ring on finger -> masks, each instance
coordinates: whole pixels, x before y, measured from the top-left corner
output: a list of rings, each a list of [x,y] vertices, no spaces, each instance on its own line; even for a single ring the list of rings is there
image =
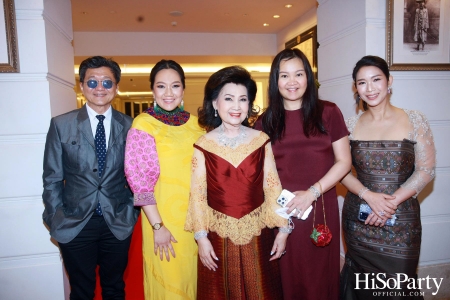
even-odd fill
[[[285,251],[283,251],[282,254],[283,255],[287,252]]]
[[[378,214],[381,216],[384,216],[385,214],[384,210],[381,210],[381,212],[380,210]]]

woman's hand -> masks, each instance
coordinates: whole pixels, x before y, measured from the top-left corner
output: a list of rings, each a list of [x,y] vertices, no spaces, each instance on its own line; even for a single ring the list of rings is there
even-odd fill
[[[300,219],[300,218],[313,202],[315,200],[314,196],[311,191],[307,190],[308,191],[296,191],[292,193],[296,196],[288,203],[287,207],[289,208],[287,212],[289,214],[295,209],[297,209],[296,214],[297,212],[297,218]]]
[[[378,226],[382,227],[388,219],[392,218],[392,216],[395,212],[397,208],[395,201],[392,201],[397,197],[382,193],[378,193],[370,191],[367,191],[364,195],[364,200],[368,203],[372,210],[372,213],[368,217],[364,223],[374,226]]]
[[[271,258],[269,261],[270,261],[281,258],[281,257],[285,252],[286,245],[287,239],[289,235],[288,233],[284,233],[279,231],[275,239],[271,252],[272,257]]]
[[[218,267],[214,260],[218,260],[211,243],[207,237],[203,237],[197,240],[198,248],[198,254],[203,265],[209,269],[210,270],[215,271]]]
[[[177,242],[171,233],[167,228],[166,226],[162,226],[159,230],[154,230],[154,252],[156,256],[158,252],[159,249],[159,253],[161,261],[163,260],[163,254],[164,252],[167,260],[168,261],[170,261],[170,257],[169,250],[172,255],[175,259],[175,252],[172,245],[172,242],[177,243]]]

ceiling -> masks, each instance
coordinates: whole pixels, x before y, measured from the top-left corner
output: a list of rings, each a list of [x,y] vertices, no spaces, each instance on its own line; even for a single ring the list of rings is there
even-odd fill
[[[289,25],[305,13],[317,5],[317,0],[173,0],[72,0],[72,11],[73,31],[78,32],[185,32],[208,33],[240,33],[275,34]],[[245,67],[257,65],[264,61],[266,69],[270,64],[272,57],[253,57],[249,56],[221,57],[206,56],[200,57],[184,56],[174,57],[169,57],[181,64],[185,69],[191,65],[225,65],[240,64]],[[149,92],[149,83],[148,78],[149,70],[141,74],[123,74],[120,86],[121,93],[134,92]],[[144,57],[126,56],[115,56],[114,60],[118,62],[122,69],[133,66],[148,70],[158,61],[164,57],[148,56]],[[79,63],[87,57],[75,57],[75,68],[77,71]],[[188,76],[196,76],[192,73],[186,72]],[[287,3],[293,6],[286,9]],[[276,14],[280,18],[273,18]],[[269,26],[262,26],[265,22]],[[198,70],[198,74],[203,72]]]
[[[80,32],[116,32],[197,32],[220,33],[277,33],[309,10],[317,5],[317,0],[185,0],[72,0],[72,10],[73,30]],[[291,4],[292,8],[285,8],[286,4]],[[275,19],[273,15],[280,15]],[[264,22],[270,26],[263,26]]]

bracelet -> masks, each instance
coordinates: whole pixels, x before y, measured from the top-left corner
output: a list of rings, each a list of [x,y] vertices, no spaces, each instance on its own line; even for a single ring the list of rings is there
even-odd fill
[[[289,227],[279,227],[279,231],[283,233],[286,233],[290,234],[291,233],[293,229]]]
[[[288,220],[288,226],[286,227],[279,227],[279,231],[283,233],[287,233],[290,234],[294,228],[295,226],[292,220],[291,219],[290,217]]]
[[[363,188],[362,187],[358,193],[359,198],[363,200],[364,200],[363,197],[364,193],[365,193],[370,190],[368,189],[370,188],[364,187]]]
[[[313,186],[312,185],[309,189],[309,191],[311,191],[315,199],[313,200],[316,201],[317,201],[317,198],[319,198],[321,194],[318,190],[318,189]]]
[[[199,231],[194,233],[194,238],[195,240],[199,240],[200,238],[207,237],[207,231],[203,230]]]

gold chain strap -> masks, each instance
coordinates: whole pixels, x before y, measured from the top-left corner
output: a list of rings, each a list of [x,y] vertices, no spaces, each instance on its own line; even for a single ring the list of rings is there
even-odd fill
[[[323,192],[322,187],[320,183],[321,182],[317,182],[319,185],[321,195],[322,199],[323,210],[324,218],[324,224],[326,225],[325,211],[324,202]],[[313,229],[315,224],[315,219],[316,205],[317,201],[315,201],[314,213],[313,222]]]

